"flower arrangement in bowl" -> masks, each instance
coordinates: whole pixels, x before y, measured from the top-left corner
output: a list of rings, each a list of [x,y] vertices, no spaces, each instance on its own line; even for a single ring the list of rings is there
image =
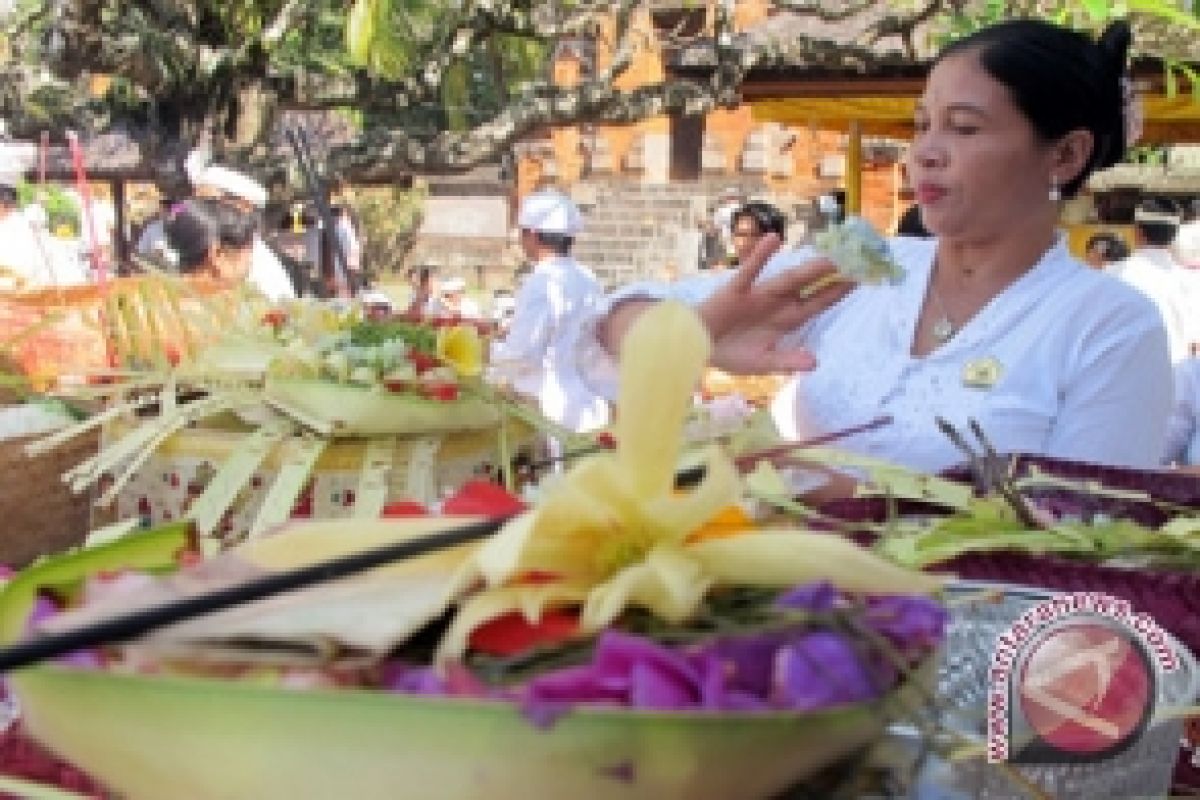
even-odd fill
[[[316,338],[285,333],[282,324],[278,335],[284,351],[273,356],[266,367],[264,394],[268,403],[318,424],[324,424],[337,435],[380,435],[480,429],[496,425],[500,411],[483,393],[484,342],[474,325],[432,325],[418,322],[359,319]]]
[[[408,792],[441,798],[544,796],[659,798],[770,797],[875,739],[898,708],[922,694],[918,676],[940,639],[946,615],[927,595],[942,584],[938,578],[897,567],[842,539],[794,529],[760,527],[745,511],[739,474],[718,447],[704,452],[704,478],[687,489],[675,488],[691,392],[707,358],[708,339],[691,310],[665,302],[631,330],[621,365],[622,383],[615,449],[587,457],[541,486],[536,502],[483,540],[171,625],[123,647],[105,647],[11,676],[31,735],[129,798],[353,796],[387,798]],[[163,578],[145,572],[176,567],[183,539],[155,531],[43,564],[20,575],[0,594],[0,634],[62,631],[118,612],[461,524],[464,518],[436,517],[399,521],[321,522],[294,526]]]

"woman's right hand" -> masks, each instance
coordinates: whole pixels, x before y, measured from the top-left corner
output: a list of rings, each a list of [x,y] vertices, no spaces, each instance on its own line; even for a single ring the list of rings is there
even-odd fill
[[[763,237],[733,277],[697,308],[713,339],[712,365],[733,374],[768,374],[810,370],[815,364],[812,354],[802,347],[780,347],[781,340],[839,301],[853,288],[853,284],[840,278],[834,264],[827,259],[817,258],[763,280],[758,280],[765,265],[779,248],[783,240],[774,233]]]

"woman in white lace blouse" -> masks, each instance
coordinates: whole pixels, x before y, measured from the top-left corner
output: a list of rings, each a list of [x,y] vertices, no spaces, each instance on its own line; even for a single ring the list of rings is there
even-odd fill
[[[934,424],[939,415],[958,425],[977,418],[998,448],[1115,464],[1153,467],[1161,457],[1173,389],[1165,332],[1152,304],[1115,279],[1088,269],[1070,256],[1056,227],[1060,202],[1076,193],[1091,172],[1119,161],[1126,144],[1123,80],[1130,33],[1124,22],[1112,25],[1098,41],[1038,20],[1020,20],[994,25],[948,47],[935,63],[917,107],[909,172],[924,223],[934,239],[893,239],[893,251],[907,273],[900,284],[806,291],[834,269],[809,251],[770,256],[779,243],[764,242],[737,274],[667,287],[631,286],[607,300],[596,323],[595,345],[611,358],[632,321],[656,298],[678,297],[695,304],[714,338],[714,365],[734,373],[795,372],[797,376],[775,403],[776,418],[787,437],[835,430],[890,413],[893,424],[844,440],[843,447],[924,469],[940,469],[962,459]],[[585,356],[597,381],[604,366]]]

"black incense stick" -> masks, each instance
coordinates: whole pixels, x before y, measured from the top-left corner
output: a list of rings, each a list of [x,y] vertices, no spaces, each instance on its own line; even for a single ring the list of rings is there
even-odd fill
[[[786,455],[796,450],[811,448],[833,443],[845,438],[874,430],[889,425],[894,421],[891,415],[883,415],[865,423],[820,435],[804,440],[785,442],[760,451],[745,454],[735,458],[736,465],[741,469],[753,467],[757,462]],[[527,467],[536,470],[585,456],[614,449],[612,445],[598,443],[563,455],[533,463]],[[676,483],[679,488],[688,488],[703,479],[704,466],[696,466],[680,471],[676,477]]]
[[[38,636],[0,650],[0,672],[6,672],[91,647],[128,641],[160,628],[199,616],[356,574],[371,569],[484,538],[496,532],[510,517],[506,516],[484,520],[438,533],[394,543],[285,571],[272,573],[237,585],[117,616],[72,630]]]

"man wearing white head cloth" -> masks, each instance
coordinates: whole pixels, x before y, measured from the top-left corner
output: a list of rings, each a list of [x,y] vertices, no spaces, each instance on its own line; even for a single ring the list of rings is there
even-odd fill
[[[256,214],[266,205],[268,194],[265,187],[244,174],[231,169],[215,165],[193,170],[189,164],[189,173],[197,196],[212,197],[229,202],[247,214]],[[250,271],[246,280],[271,301],[296,298],[294,286],[285,268],[273,251],[269,248],[257,232],[254,237]]]
[[[544,191],[527,196],[521,207],[517,222],[520,246],[534,267],[515,296],[515,309],[506,338],[493,346],[492,358],[497,378],[509,381],[518,392],[536,399],[546,417],[578,433],[601,427],[608,422],[608,404],[588,387],[579,374],[575,354],[581,332],[577,321],[585,316],[584,312],[603,296],[602,288],[593,273],[569,255],[575,237],[582,228],[582,217],[573,202],[560,192]]]

